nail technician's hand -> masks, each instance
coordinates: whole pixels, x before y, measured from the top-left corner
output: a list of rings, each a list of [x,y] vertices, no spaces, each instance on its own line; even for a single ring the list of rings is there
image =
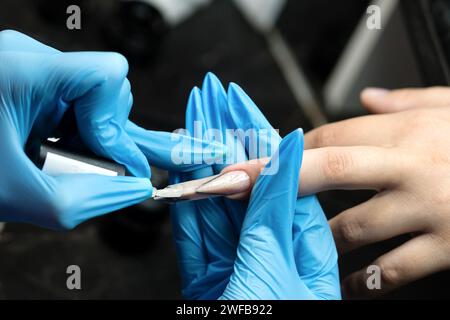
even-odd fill
[[[213,198],[189,202],[180,202],[173,205],[172,218],[184,296],[190,299],[340,299],[340,291],[336,251],[331,232],[324,214],[315,195],[297,199],[298,174],[301,156],[292,161],[290,155],[294,152],[302,154],[302,135],[300,131],[295,131],[281,143],[280,151],[279,172],[271,176],[261,176],[258,180],[250,203],[222,198]],[[229,149],[228,158],[234,162],[240,159],[258,158],[260,154],[272,155],[278,147],[280,137],[251,100],[237,85],[231,83],[226,92],[217,78],[209,73],[203,83],[202,89],[194,88],[189,99],[186,115],[186,129],[193,133],[195,124],[202,124],[202,133],[212,128],[216,139],[220,132]],[[210,176],[219,173],[226,165],[214,163],[212,166],[186,173],[171,174],[172,183]],[[230,135],[230,130],[252,129],[253,135]],[[256,154],[249,146],[259,146]],[[270,151],[265,154],[264,146]]]
[[[326,239],[319,239],[316,232],[307,228],[301,231],[298,222],[299,218],[297,214],[297,191],[301,157],[292,160],[291,154],[301,154],[303,149],[303,134],[301,130],[296,130],[284,138],[280,145],[279,153],[274,156],[268,166],[277,161],[280,168],[277,174],[260,175],[256,182],[251,195],[240,233],[236,256],[229,281],[220,298],[237,300],[248,299],[309,299],[340,298],[333,281],[327,282],[333,279],[328,272],[315,274],[307,266],[311,264],[311,256],[320,255],[319,248],[307,241],[300,243],[310,236],[319,242]],[[301,237],[294,236],[299,232],[303,233]],[[304,215],[313,214],[305,210]],[[310,279],[314,275],[315,279]]]
[[[320,148],[305,151],[301,178],[305,193],[331,189],[375,189],[380,192],[368,201],[345,211],[330,221],[339,252],[343,253],[365,245],[409,233],[416,235],[412,239],[373,262],[381,268],[382,283],[381,290],[367,290],[365,268],[349,276],[343,283],[343,291],[345,295],[358,297],[385,292],[436,272],[450,268],[450,88],[437,87],[426,89],[410,89],[390,91],[366,90],[361,94],[362,101],[369,111],[382,114],[360,117],[326,125],[310,132],[305,137],[305,148]]]
[[[128,66],[126,59],[117,53],[87,52],[63,53],[18,32],[8,30],[0,32],[0,211],[0,221],[26,222],[54,229],[72,228],[87,219],[132,205],[151,196],[150,170],[148,161],[158,164],[168,162],[167,167],[173,168],[170,163],[171,134],[143,130],[127,120],[132,103],[130,84],[126,77]],[[73,107],[80,135],[84,143],[96,153],[124,164],[135,177],[111,177],[87,174],[74,174],[51,177],[39,170],[24,153],[25,143],[46,139],[56,127],[69,107]],[[183,166],[182,170],[190,170],[190,166]]]

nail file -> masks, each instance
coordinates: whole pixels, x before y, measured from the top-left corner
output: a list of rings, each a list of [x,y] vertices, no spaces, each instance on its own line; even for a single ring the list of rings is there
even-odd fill
[[[243,171],[232,171],[224,173],[200,179],[183,182],[178,184],[170,185],[164,189],[154,190],[153,197],[154,200],[160,200],[168,202],[175,202],[189,200],[198,200],[218,196],[224,196],[231,195],[247,191],[250,187],[251,182],[249,176]]]

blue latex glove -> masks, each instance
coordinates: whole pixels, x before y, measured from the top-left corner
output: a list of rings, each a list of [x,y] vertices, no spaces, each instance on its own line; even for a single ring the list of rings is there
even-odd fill
[[[336,248],[325,216],[315,195],[297,199],[298,179],[303,147],[303,137],[301,131],[295,131],[281,143],[279,155],[279,172],[275,175],[260,176],[254,189],[249,203],[220,198],[173,204],[172,211],[175,239],[183,284],[183,294],[189,299],[340,299],[340,291]],[[195,87],[189,99],[186,116],[186,128],[192,133],[194,120],[204,124],[203,129],[214,128],[222,132],[232,158],[242,161],[263,156],[262,151],[278,157],[275,151],[279,147],[280,138],[250,98],[236,84],[231,84],[226,93],[216,76],[208,73],[201,91]],[[214,165],[210,167],[183,174],[172,174],[172,183],[219,173],[225,165]],[[261,136],[227,136],[227,129],[246,129],[264,130],[269,134]],[[248,147],[256,144],[268,146],[266,150],[260,150],[254,155]],[[238,143],[236,148],[230,150],[231,140]]]
[[[0,33],[0,221],[26,222],[54,229],[72,228],[87,219],[137,203],[150,197],[153,189],[150,180],[149,162],[167,169],[187,171],[199,166],[188,165],[174,166],[171,160],[171,149],[180,142],[169,133],[148,131],[140,128],[129,121],[128,117],[133,100],[127,78],[128,64],[124,57],[116,53],[84,52],[62,53],[18,32],[7,30]],[[84,143],[97,154],[124,164],[135,177],[112,177],[89,174],[74,174],[51,177],[39,170],[24,153],[24,146],[27,140],[45,139],[55,128],[69,106],[73,106],[80,135]],[[194,156],[201,153],[201,149],[187,150]],[[203,146],[208,143],[200,142]]]

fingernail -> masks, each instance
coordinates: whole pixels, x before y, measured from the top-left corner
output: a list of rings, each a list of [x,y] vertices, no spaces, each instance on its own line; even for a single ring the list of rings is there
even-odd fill
[[[369,87],[369,88],[364,89],[363,93],[362,94],[370,98],[379,98],[384,96],[390,92],[390,90],[382,88]]]
[[[250,187],[250,178],[245,171],[232,171],[220,175],[216,178],[207,182],[196,189],[196,192],[199,193],[219,195],[230,195],[239,193],[247,191]]]

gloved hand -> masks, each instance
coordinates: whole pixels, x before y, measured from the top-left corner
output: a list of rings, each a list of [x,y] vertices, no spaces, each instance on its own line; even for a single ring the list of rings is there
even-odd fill
[[[258,158],[265,156],[275,156],[265,168],[275,175],[261,175],[257,181],[249,203],[222,198],[214,198],[191,202],[181,202],[173,205],[172,210],[174,234],[182,277],[183,293],[189,299],[340,299],[340,292],[336,248],[325,216],[315,195],[297,199],[298,178],[303,147],[303,136],[301,131],[296,131],[284,139],[277,154],[280,138],[249,97],[236,84],[230,84],[227,94],[215,76],[207,74],[201,91],[194,87],[189,100],[186,115],[186,127],[189,133],[194,131],[194,124],[203,123],[203,133],[208,129],[215,129],[222,133],[221,138],[216,132],[208,138],[218,140],[228,146],[227,163]],[[170,180],[174,183],[219,173],[226,164],[215,164],[209,167],[182,174],[173,173]],[[241,129],[240,134],[233,134],[229,129]]]
[[[169,169],[192,170],[195,166],[187,164],[179,167],[171,163],[171,149],[180,142],[169,133],[146,131],[127,121],[132,103],[130,84],[126,77],[128,66],[125,58],[117,53],[83,52],[63,53],[17,32],[8,30],[0,32],[0,192],[0,221],[26,222],[55,229],[72,228],[87,219],[131,205],[150,197],[153,189],[150,180],[150,169],[148,161]],[[39,170],[24,153],[24,146],[27,140],[43,140],[49,136],[70,106],[73,106],[79,132],[84,143],[97,154],[124,164],[135,177],[113,177],[89,174],[74,174],[51,177]],[[183,143],[188,144],[192,140],[182,136]],[[197,154],[202,151],[195,149],[185,151]]]

